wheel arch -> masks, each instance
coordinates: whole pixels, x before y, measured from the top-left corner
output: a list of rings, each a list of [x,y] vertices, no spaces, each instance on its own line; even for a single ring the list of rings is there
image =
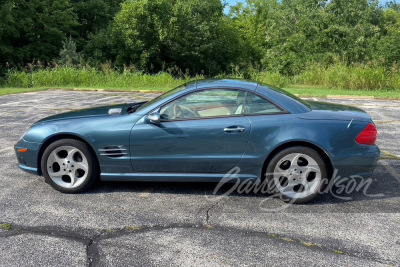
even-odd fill
[[[322,158],[324,162],[327,167],[327,174],[329,178],[332,175],[333,171],[333,165],[331,160],[327,152],[320,147],[312,143],[305,141],[292,141],[281,144],[273,149],[268,155],[264,162],[262,170],[261,178],[264,179],[264,175],[266,172],[267,167],[269,163],[276,154],[285,149],[298,146],[307,147],[316,151]]]
[[[47,147],[54,142],[63,139],[74,139],[82,142],[86,144],[94,155],[100,169],[100,163],[94,149],[93,148],[86,140],[81,137],[77,135],[66,133],[61,133],[52,136],[45,140],[45,141],[41,146],[38,153],[37,160],[37,164],[38,168],[37,171],[39,175],[42,175],[41,164],[42,157]]]

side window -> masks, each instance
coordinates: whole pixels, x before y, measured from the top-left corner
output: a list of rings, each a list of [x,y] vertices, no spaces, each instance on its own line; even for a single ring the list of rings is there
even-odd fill
[[[269,101],[257,95],[252,93],[248,93],[247,96],[246,105],[244,113],[246,115],[252,115],[261,114],[259,115],[266,114],[273,114],[282,113],[282,110],[275,105]]]
[[[173,101],[162,107],[160,112],[162,120],[174,120],[200,118],[218,117],[229,116],[238,116],[243,114],[246,92],[242,91],[225,89],[214,89],[210,90],[205,90],[191,93]]]

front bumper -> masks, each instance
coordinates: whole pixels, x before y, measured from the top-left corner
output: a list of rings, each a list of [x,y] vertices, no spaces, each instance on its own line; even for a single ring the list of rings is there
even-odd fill
[[[18,162],[18,167],[22,170],[32,174],[39,175],[38,168],[38,155],[40,147],[41,144],[39,143],[28,142],[22,139],[18,143],[14,145],[14,148]],[[18,149],[27,149],[27,152],[18,152]]]
[[[36,175],[39,175],[37,168],[28,167],[28,166],[22,164],[18,164],[18,167],[22,170],[28,173]]]

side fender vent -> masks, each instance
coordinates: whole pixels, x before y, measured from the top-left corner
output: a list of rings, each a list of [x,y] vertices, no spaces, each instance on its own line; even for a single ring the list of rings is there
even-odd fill
[[[99,151],[101,156],[107,156],[111,158],[115,158],[122,157],[125,155],[127,155],[127,149],[123,148],[122,148],[119,146],[108,146],[98,150]]]

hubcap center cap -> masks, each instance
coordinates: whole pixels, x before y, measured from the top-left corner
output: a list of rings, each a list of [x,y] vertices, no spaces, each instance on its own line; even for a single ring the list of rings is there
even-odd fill
[[[290,172],[290,174],[293,180],[301,180],[302,178],[301,173],[299,169],[292,169]]]
[[[66,169],[68,170],[68,171],[73,169],[73,167],[72,163],[65,162]]]

